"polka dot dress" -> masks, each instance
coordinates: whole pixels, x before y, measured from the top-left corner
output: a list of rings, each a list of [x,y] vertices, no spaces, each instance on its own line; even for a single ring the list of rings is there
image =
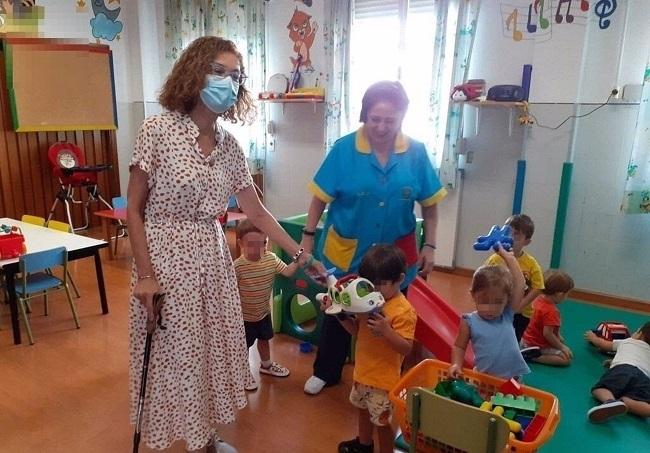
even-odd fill
[[[207,158],[202,154],[196,140],[199,134],[198,128],[189,116],[174,111],[146,118],[139,133],[130,165],[139,167],[148,174],[149,193],[145,208],[145,228],[150,256],[156,277],[165,295],[162,311],[164,330],[158,329],[154,333],[143,416],[142,437],[148,448],[165,449],[178,439],[185,439],[188,450],[199,449],[206,445],[216,431],[216,425],[233,422],[237,410],[245,407],[244,378],[248,372],[248,357],[238,291],[232,261],[223,232],[216,218],[226,210],[230,195],[250,186],[252,182],[243,151],[234,138],[220,126],[216,127],[217,146]],[[131,421],[135,423],[146,332],[146,311],[139,301],[131,296],[129,313]],[[131,282],[132,289],[137,279],[134,265]]]

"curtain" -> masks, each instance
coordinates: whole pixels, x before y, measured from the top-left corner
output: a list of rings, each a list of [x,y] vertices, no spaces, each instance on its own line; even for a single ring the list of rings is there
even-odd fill
[[[650,214],[650,57],[645,71],[643,87],[631,157],[628,166],[626,185],[621,210],[629,214]]]
[[[325,63],[325,85],[326,107],[325,120],[326,124],[325,137],[325,152],[329,151],[334,143],[341,135],[341,131],[349,129],[349,79],[348,72],[350,61],[350,50],[349,36],[351,28],[352,6],[352,0],[330,0],[325,3],[324,26],[323,24]]]
[[[435,143],[442,147],[442,155],[440,165],[440,179],[442,184],[455,189],[458,157],[456,148],[458,141],[462,139],[462,104],[448,103],[452,87],[466,81],[469,68],[480,6],[480,0],[437,0],[436,5],[436,11],[437,17],[435,26],[436,34],[434,44],[434,58],[432,84],[430,95],[430,116],[433,129],[436,133]],[[448,39],[454,39],[453,48],[449,44]],[[451,80],[449,80],[449,68],[451,64]],[[454,50],[448,54],[450,49]]]
[[[242,55],[248,78],[245,85],[254,98],[262,90],[266,79],[265,50],[265,1],[230,0],[165,0],[165,55],[171,66],[185,47],[198,37],[209,35],[219,36],[233,41]],[[255,173],[262,170],[266,153],[265,108],[258,108],[255,122],[250,126],[223,125],[234,134],[248,155],[251,171]]]

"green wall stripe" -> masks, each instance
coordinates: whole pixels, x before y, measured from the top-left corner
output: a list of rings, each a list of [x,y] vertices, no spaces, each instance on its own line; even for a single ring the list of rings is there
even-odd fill
[[[571,179],[572,175],[573,163],[569,162],[565,162],[563,165],[561,179],[558,201],[553,241],[550,268],[559,268],[561,259],[562,250],[568,205]]]

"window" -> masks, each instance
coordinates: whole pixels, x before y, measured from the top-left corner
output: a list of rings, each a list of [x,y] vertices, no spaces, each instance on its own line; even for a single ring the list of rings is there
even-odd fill
[[[410,99],[409,108],[403,124],[403,132],[425,143],[429,151],[436,155],[437,165],[441,158],[448,103],[448,96],[441,96],[442,104],[438,106],[439,113],[432,112],[431,95],[434,73],[434,48],[436,29],[435,0],[355,0],[350,43],[350,107],[352,122],[349,130],[356,130],[363,93],[370,84],[380,80],[399,80],[403,85]],[[449,85],[451,78],[451,65],[443,71],[443,82]],[[453,55],[454,39],[448,39],[446,51]],[[440,119],[434,122],[436,114]],[[451,30],[452,37],[456,30]]]

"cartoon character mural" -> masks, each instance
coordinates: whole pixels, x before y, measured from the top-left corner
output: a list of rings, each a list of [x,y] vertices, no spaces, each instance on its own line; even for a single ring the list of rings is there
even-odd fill
[[[289,30],[289,37],[293,44],[293,51],[297,53],[296,57],[290,57],[292,66],[295,66],[299,61],[299,66],[303,68],[307,71],[314,71],[310,57],[310,50],[313,44],[318,28],[318,24],[311,20],[311,15],[299,10],[296,8],[290,21],[286,28]]]
[[[113,41],[115,38],[119,39],[119,34],[123,28],[123,23],[117,19],[121,10],[121,6],[114,9],[108,9],[105,0],[90,0],[91,6],[95,17],[90,20],[90,24],[92,29],[92,34],[97,40],[102,39],[109,41]],[[116,3],[120,5],[120,0],[108,0],[108,4]]]

